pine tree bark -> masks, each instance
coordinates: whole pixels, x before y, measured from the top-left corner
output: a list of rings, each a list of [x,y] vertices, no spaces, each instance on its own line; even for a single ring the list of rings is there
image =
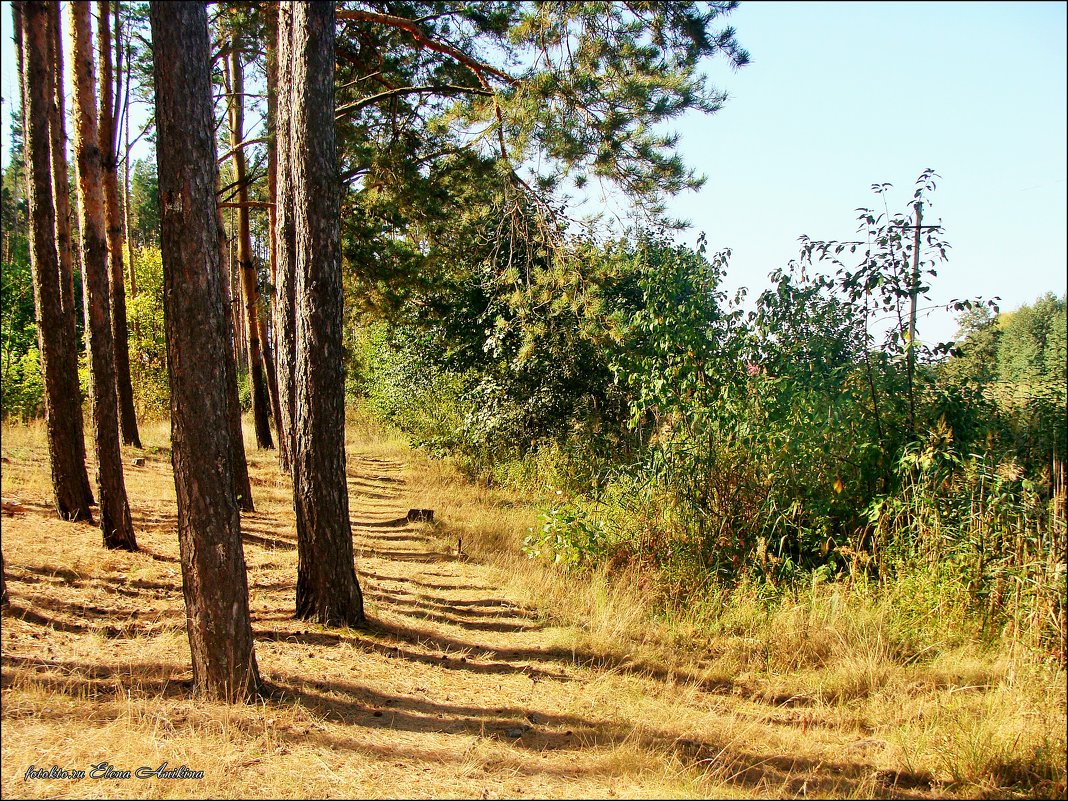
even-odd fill
[[[102,158],[96,115],[95,70],[90,31],[89,6],[83,3],[69,3],[68,8],[75,93],[74,112],[75,149],[79,191],[79,220],[83,257],[86,321],[89,341],[92,406],[95,431],[94,437],[98,468],[97,478],[101,529],[105,547],[135,551],[137,547],[124,482],[120,443],[113,340],[110,319],[110,300],[102,175]]]
[[[292,5],[291,78],[295,101],[291,111],[291,138],[289,152],[294,218],[295,267],[294,454],[294,492],[298,546],[296,616],[326,625],[356,626],[365,622],[362,595],[354,567],[346,475],[344,393],[342,354],[342,295],[340,237],[340,187],[334,118],[335,8],[333,3],[297,2]]]
[[[278,380],[280,441],[284,436],[286,457],[280,466],[292,476],[293,454],[293,371],[295,340],[295,321],[293,295],[293,273],[295,261],[295,244],[291,201],[293,197],[290,163],[291,111],[293,100],[292,55],[291,49],[292,10],[288,3],[277,3],[277,41],[275,89],[276,105],[274,141],[275,145],[275,270],[274,319]]]
[[[227,372],[228,357],[215,191],[216,165],[207,13],[203,3],[151,2],[150,17],[153,41],[158,141],[157,155],[161,209],[161,245],[164,271],[166,327],[172,415],[172,456],[178,504],[179,535],[188,633],[192,656],[195,692],[204,697],[232,701],[248,699],[261,689],[249,617],[247,582],[238,508],[233,495],[233,451],[228,423]]]
[[[64,337],[77,356],[78,342],[76,322],[79,311],[75,299],[73,277],[73,254],[74,244],[71,230],[70,185],[67,143],[64,79],[64,63],[60,21],[60,4],[57,0],[49,4],[49,45],[53,68],[53,89],[54,101],[51,105],[51,118],[50,122],[53,174],[53,192],[56,209],[56,239],[59,262],[63,309]],[[75,415],[77,461],[84,465],[86,460],[84,421],[81,411],[80,380],[78,395],[79,413]],[[84,493],[89,503],[94,503],[87,469],[79,471]]]
[[[254,512],[255,508],[252,495],[243,435],[242,414],[237,377],[237,353],[233,315],[234,301],[232,295],[228,264],[229,245],[226,235],[221,207],[216,206],[216,218],[218,229],[218,241],[224,310],[225,341],[230,345],[227,349],[227,368],[226,381],[228,425],[231,439],[233,460],[233,484],[234,496],[242,512]],[[219,183],[219,173],[216,169],[216,188]]]
[[[231,42],[228,64],[229,115],[231,146],[234,150],[232,157],[235,169],[235,179],[238,183],[237,194],[238,210],[237,255],[244,309],[248,349],[247,353],[253,414],[258,448],[269,449],[274,447],[270,427],[270,402],[264,370],[262,348],[265,344],[261,338],[262,327],[259,314],[258,278],[253,257],[249,214],[246,160],[243,148],[237,146],[243,141],[243,101],[244,85],[241,52],[235,37]]]
[[[113,70],[110,0],[98,0],[99,31],[98,38],[99,59],[101,66],[99,89],[99,147],[102,159],[103,183],[109,271],[110,321],[114,351],[115,372],[120,428],[123,443],[141,448],[133,400],[129,354],[129,341],[124,276],[123,231],[118,191],[117,148],[115,121],[115,90]]]
[[[24,137],[27,156],[27,190],[30,248],[38,340],[43,379],[48,447],[55,506],[60,517],[69,520],[91,520],[91,494],[86,470],[80,389],[78,378],[76,340],[72,318],[64,314],[62,285],[56,239],[56,217],[52,185],[54,176],[50,119],[55,100],[54,75],[49,59],[50,21],[48,4],[43,2],[12,4],[22,94]]]
[[[289,449],[287,419],[283,415],[278,363],[279,346],[278,259],[277,205],[278,189],[277,173],[278,147],[277,127],[278,113],[277,91],[278,87],[278,26],[279,4],[269,2],[266,7],[266,55],[267,107],[266,130],[268,165],[270,274],[274,292],[271,306],[274,340],[273,346],[264,350],[269,356],[272,350],[276,357],[275,364],[268,366],[268,378],[277,435],[279,467],[284,473],[291,473],[291,462]]]
[[[123,209],[124,238],[127,243],[128,263],[128,275],[130,295],[131,299],[137,299],[136,253],[131,216],[131,193],[130,186],[131,164],[131,147],[129,135],[130,113],[130,88],[131,66],[129,39],[126,48],[126,66],[125,95],[124,102],[126,110],[124,117],[124,140]],[[134,337],[140,338],[139,325],[135,316],[133,325]]]

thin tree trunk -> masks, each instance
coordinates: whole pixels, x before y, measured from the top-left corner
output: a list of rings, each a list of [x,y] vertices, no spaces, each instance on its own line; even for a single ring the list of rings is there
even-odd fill
[[[47,437],[55,505],[60,518],[71,520],[91,520],[89,484],[86,471],[82,436],[80,390],[78,380],[76,342],[65,319],[56,238],[56,224],[52,185],[54,175],[49,120],[54,97],[52,65],[48,63],[49,10],[45,3],[12,4],[22,98],[24,137],[27,159],[27,196],[29,215],[28,227],[38,340],[43,378]]]
[[[124,166],[123,183],[124,235],[129,259],[128,268],[128,276],[130,295],[131,299],[136,299],[137,295],[136,260],[136,253],[131,218],[131,195],[130,186],[131,164],[131,149],[129,133],[130,117],[130,98],[131,64],[129,39],[126,48],[126,74],[124,103],[125,111],[123,124],[124,134]],[[139,322],[135,316],[133,326],[135,337],[140,338]]]
[[[101,68],[99,88],[99,148],[101,153],[109,271],[110,319],[114,352],[116,387],[121,435],[124,444],[141,447],[134,406],[129,357],[129,341],[125,294],[123,255],[124,243],[118,192],[115,117],[115,94],[109,0],[98,0],[99,24],[98,44]]]
[[[120,444],[113,342],[109,314],[110,304],[107,267],[107,249],[104,219],[104,193],[102,185],[102,157],[96,117],[95,72],[90,31],[89,6],[83,3],[70,3],[68,7],[75,92],[74,115],[75,145],[79,192],[79,215],[84,264],[86,327],[89,332],[92,400],[98,473],[97,477],[101,524],[105,547],[138,550],[125,489]]]
[[[204,697],[229,701],[247,700],[259,691],[260,683],[249,616],[247,583],[238,510],[232,491],[234,462],[228,422],[227,377],[228,353],[215,192],[216,169],[207,13],[203,3],[151,2],[150,11],[153,45],[158,140],[157,155],[161,209],[161,248],[163,255],[168,365],[171,387],[173,463],[178,506],[179,538],[195,692]]]
[[[365,622],[362,594],[354,569],[346,474],[344,388],[342,357],[342,294],[340,240],[340,186],[335,137],[334,110],[335,4],[299,1],[292,6],[291,79],[298,100],[292,109],[290,157],[295,239],[295,344],[294,492],[298,543],[297,617],[329,625],[357,626]]]
[[[242,415],[237,377],[238,353],[234,346],[233,298],[227,265],[229,248],[221,209],[216,206],[216,217],[218,232],[218,242],[224,311],[225,341],[230,345],[227,349],[228,361],[226,380],[226,387],[228,408],[227,417],[232,447],[233,463],[233,486],[235,498],[242,512],[255,512],[243,436]],[[216,188],[219,183],[219,171],[216,169]]]
[[[278,329],[279,309],[277,298],[278,284],[277,264],[278,260],[277,227],[277,125],[278,107],[277,98],[278,76],[278,24],[279,8],[277,3],[268,3],[266,7],[267,123],[268,184],[269,198],[269,246],[271,283],[274,288],[271,307],[274,339],[273,347],[265,347],[265,354],[275,353],[276,363],[268,366],[268,377],[277,434],[279,466],[283,472],[291,473],[291,461],[289,449],[287,419],[283,413],[280,385],[276,366],[279,352],[279,333]]]
[[[278,43],[275,61],[275,81],[276,108],[274,133],[276,174],[274,198],[275,226],[274,322],[276,347],[280,415],[279,420],[279,438],[285,440],[286,460],[280,465],[291,474],[293,462],[293,378],[295,318],[293,296],[293,273],[295,261],[295,248],[292,207],[286,202],[279,202],[280,198],[287,200],[293,197],[290,162],[291,121],[293,100],[291,37],[292,29],[292,8],[286,3],[278,3],[276,21]]]
[[[57,1],[49,3],[49,45],[53,68],[53,88],[54,100],[50,109],[52,115],[50,123],[53,173],[53,188],[56,210],[56,240],[58,253],[63,310],[64,336],[77,357],[77,317],[79,312],[75,299],[73,277],[73,243],[71,229],[70,185],[67,144],[62,37],[60,33],[60,5]],[[86,457],[83,415],[81,411],[80,380],[78,386],[78,412],[75,416],[77,460],[84,465]],[[94,501],[87,470],[79,472],[84,484],[83,491],[90,504]]]
[[[254,422],[258,447],[268,449],[274,447],[270,428],[269,395],[263,368],[263,356],[261,350],[261,329],[258,310],[259,302],[258,279],[252,252],[249,212],[247,205],[241,205],[238,209],[237,256],[245,314],[245,327],[248,344],[248,365]],[[238,183],[238,203],[247,204],[248,192],[246,177],[246,161],[243,148],[237,147],[243,140],[243,98],[244,86],[241,53],[234,38],[229,56],[229,68],[223,71],[228,74],[229,113],[231,145],[234,150],[232,157],[235,169],[235,179]]]

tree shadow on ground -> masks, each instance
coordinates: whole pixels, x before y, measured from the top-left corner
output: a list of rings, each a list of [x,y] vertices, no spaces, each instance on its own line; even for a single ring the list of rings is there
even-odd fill
[[[682,737],[674,733],[645,726],[591,719],[571,714],[550,714],[519,707],[494,708],[445,703],[415,697],[384,694],[370,688],[342,681],[303,681],[294,676],[276,674],[272,677],[273,703],[283,706],[299,704],[323,719],[352,727],[480,737],[509,745],[516,752],[492,760],[499,766],[502,759],[513,762],[509,767],[521,775],[613,775],[616,766],[597,767],[597,749],[625,744],[639,747],[655,762],[671,756],[687,766],[711,773],[715,781],[742,789],[780,789],[788,794],[821,797],[856,794],[861,787],[878,786],[890,798],[925,798],[914,790],[930,790],[933,778],[921,773],[878,771],[869,763],[751,753],[736,741],[722,742]],[[309,736],[328,748],[352,749],[352,740],[329,731],[280,732],[281,737],[305,742]],[[538,755],[551,751],[571,751],[590,754],[586,765],[555,764],[542,758],[528,759],[525,754]],[[440,752],[437,761],[458,762],[466,758],[465,752]]]

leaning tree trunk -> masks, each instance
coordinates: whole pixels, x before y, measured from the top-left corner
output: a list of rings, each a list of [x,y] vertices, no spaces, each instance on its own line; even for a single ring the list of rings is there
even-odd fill
[[[254,421],[258,448],[274,448],[269,423],[269,399],[261,348],[267,345],[260,338],[258,278],[253,258],[248,203],[248,186],[243,141],[243,108],[244,86],[241,54],[235,37],[231,42],[228,71],[230,76],[228,89],[230,94],[229,111],[230,133],[237,186],[238,218],[237,251],[248,344],[248,364]]]
[[[117,143],[115,123],[115,91],[113,75],[109,0],[100,0],[98,45],[101,67],[99,90],[99,147],[101,151],[108,254],[110,302],[110,321],[114,351],[116,387],[121,435],[124,444],[141,447],[134,406],[129,355],[129,342],[124,279],[123,232],[118,192]]]
[[[50,127],[50,109],[54,103],[53,72],[48,60],[49,40],[49,7],[44,3],[14,3],[12,7],[19,53],[24,129],[27,157],[27,194],[29,213],[29,234],[38,341],[43,379],[47,437],[55,505],[60,518],[71,520],[91,520],[91,496],[85,464],[81,401],[77,364],[76,337],[64,314],[61,277],[55,237],[56,221],[52,187],[53,173]]]
[[[295,242],[295,350],[294,373],[295,403],[293,471],[298,547],[297,616],[327,625],[358,625],[364,622],[363,598],[354,569],[346,474],[344,388],[342,357],[342,294],[340,240],[340,184],[335,140],[334,101],[335,9],[333,3],[299,2],[292,5],[291,62],[289,76],[296,100],[291,112],[291,138],[289,151]]]
[[[75,146],[79,193],[79,218],[83,255],[83,273],[85,292],[86,326],[89,336],[92,400],[98,473],[98,489],[101,523],[105,547],[138,550],[125,489],[121,456],[115,382],[114,346],[111,326],[104,214],[104,195],[101,180],[102,155],[99,144],[95,97],[95,67],[91,44],[89,9],[86,3],[68,3],[75,91],[74,114]]]
[[[233,701],[251,697],[260,687],[249,615],[247,583],[238,510],[232,491],[233,453],[228,425],[227,374],[228,354],[215,193],[216,155],[212,109],[211,62],[206,9],[203,3],[152,2],[150,6],[158,139],[157,156],[161,210],[161,247],[164,267],[166,332],[171,393],[173,463],[178,505],[179,539],[195,691],[205,697]]]

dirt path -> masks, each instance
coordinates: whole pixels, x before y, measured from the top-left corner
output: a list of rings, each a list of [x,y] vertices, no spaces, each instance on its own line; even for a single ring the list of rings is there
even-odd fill
[[[907,797],[931,793],[924,779],[894,769],[890,746],[810,707],[810,699],[753,699],[728,681],[595,658],[577,649],[575,631],[548,625],[501,587],[492,569],[464,557],[438,527],[406,520],[407,510],[426,503],[413,489],[409,466],[393,452],[350,449],[350,495],[358,569],[372,623],[367,631],[325,629],[292,619],[296,548],[288,486],[277,475],[269,455],[255,455],[252,472],[258,511],[243,518],[258,663],[279,698],[253,707],[235,709],[188,702],[189,673],[168,455],[160,450],[128,478],[142,555],[102,553],[96,528],[61,523],[50,518],[40,456],[24,451],[4,465],[4,496],[17,494],[27,511],[3,522],[3,545],[13,606],[3,617],[3,796],[154,796],[597,797],[893,795]],[[106,758],[115,766],[168,763],[205,771],[205,779],[183,785],[146,781],[27,782],[23,773],[32,763],[84,768]],[[56,567],[55,542],[65,542],[64,566]]]

